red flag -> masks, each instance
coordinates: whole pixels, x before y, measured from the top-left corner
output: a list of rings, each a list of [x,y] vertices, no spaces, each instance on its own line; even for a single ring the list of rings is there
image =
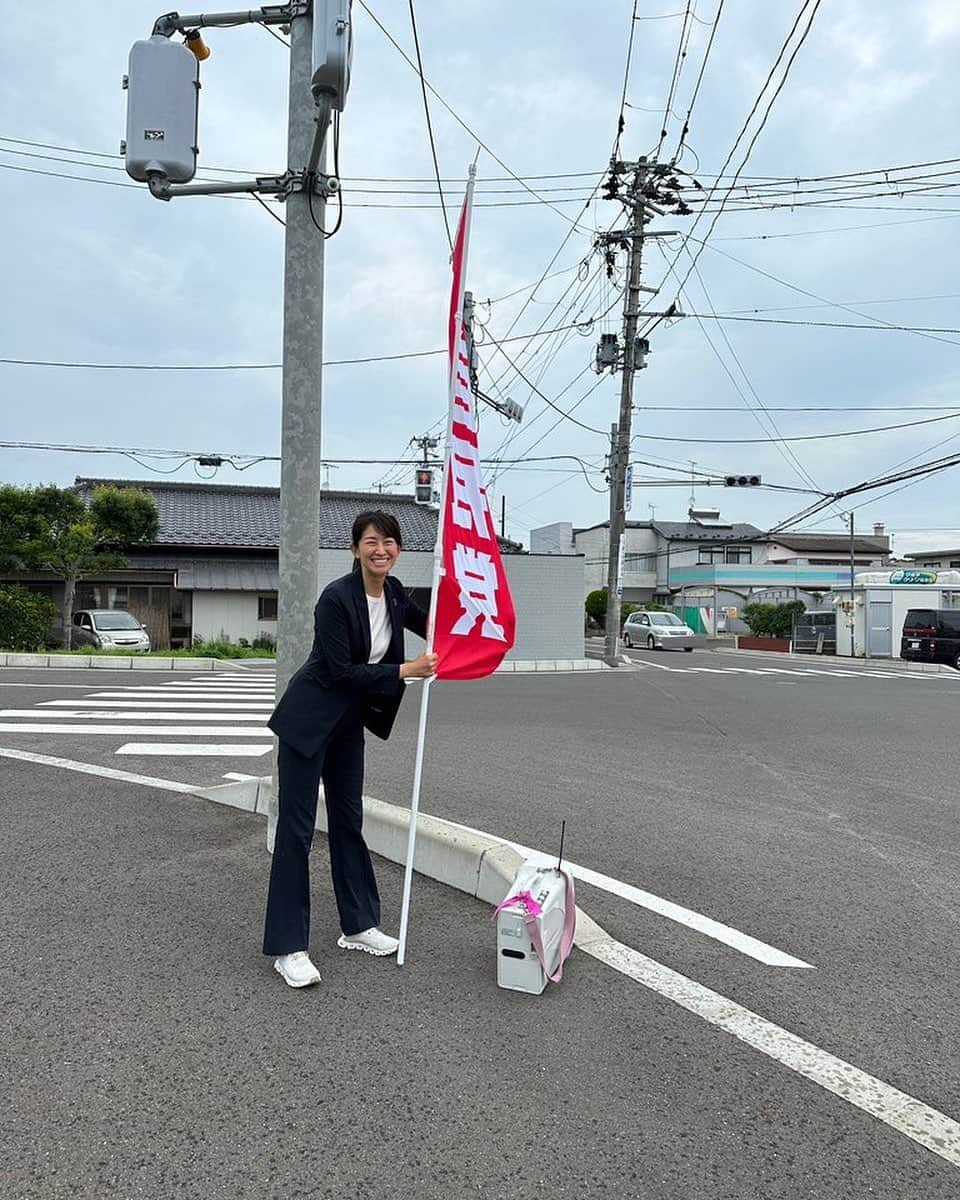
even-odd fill
[[[439,658],[437,677],[443,679],[473,679],[493,673],[515,641],[515,613],[481,472],[476,401],[470,386],[469,349],[463,314],[463,297],[473,189],[473,170],[460,217],[452,260],[453,272],[449,320],[450,400],[439,530],[441,573],[436,590],[432,645]]]

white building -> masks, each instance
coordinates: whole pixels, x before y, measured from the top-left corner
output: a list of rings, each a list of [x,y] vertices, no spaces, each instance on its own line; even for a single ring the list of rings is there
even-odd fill
[[[900,658],[901,634],[908,609],[960,608],[960,569],[935,570],[918,567],[859,573],[855,575],[853,591],[853,655],[857,657],[882,658]],[[849,657],[851,653],[850,628],[851,592],[848,585],[847,590],[837,589],[832,598],[837,611],[837,654]]]

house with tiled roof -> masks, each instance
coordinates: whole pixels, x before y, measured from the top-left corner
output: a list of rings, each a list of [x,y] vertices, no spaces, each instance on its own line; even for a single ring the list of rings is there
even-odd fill
[[[159,530],[155,544],[126,554],[127,567],[78,581],[74,608],[125,608],[135,613],[148,627],[154,647],[179,647],[225,636],[234,642],[276,638],[279,574],[280,488],[150,479],[132,480],[77,477],[73,489],[87,501],[100,486],[135,487],[151,495],[157,507]],[[547,555],[528,555],[520,545],[501,537],[500,546],[518,615],[518,641],[511,656],[518,659],[579,658],[583,655],[582,558],[561,563]],[[317,590],[351,569],[350,536],[354,518],[365,509],[381,509],[397,517],[403,534],[403,550],[396,574],[419,602],[428,605],[438,516],[436,507],[417,503],[411,495],[323,490],[320,501],[320,566]],[[45,572],[34,572],[20,580],[60,601],[63,586]]]

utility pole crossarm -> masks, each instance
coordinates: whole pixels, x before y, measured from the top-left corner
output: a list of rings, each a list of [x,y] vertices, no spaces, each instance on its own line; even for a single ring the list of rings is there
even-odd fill
[[[309,0],[292,0],[289,4],[264,6],[260,8],[224,13],[206,13],[182,15],[174,11],[157,18],[152,31],[154,35],[168,37],[194,29],[203,28],[230,28],[244,24],[285,25],[297,17],[306,15],[309,10]]]

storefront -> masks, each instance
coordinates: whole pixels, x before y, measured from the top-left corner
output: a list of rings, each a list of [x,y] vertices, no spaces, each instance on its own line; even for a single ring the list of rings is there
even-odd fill
[[[935,571],[917,568],[903,568],[890,571],[875,571],[856,574],[853,591],[853,644],[851,648],[851,589],[836,589],[830,597],[837,611],[837,655],[876,658],[900,658],[901,635],[907,610],[914,608],[941,609],[960,609],[960,570]]]

